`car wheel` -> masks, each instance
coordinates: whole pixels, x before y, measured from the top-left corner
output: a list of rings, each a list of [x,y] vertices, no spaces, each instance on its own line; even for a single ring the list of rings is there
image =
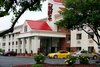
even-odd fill
[[[54,58],[57,59],[59,57],[56,55],[54,55]]]
[[[97,58],[97,56],[93,56],[93,59],[96,60]]]

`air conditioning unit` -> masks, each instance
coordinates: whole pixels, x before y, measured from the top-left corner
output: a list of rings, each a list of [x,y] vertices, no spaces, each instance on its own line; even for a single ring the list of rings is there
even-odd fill
[[[81,44],[81,41],[77,41],[77,44]]]
[[[93,40],[89,40],[89,43],[93,43]]]

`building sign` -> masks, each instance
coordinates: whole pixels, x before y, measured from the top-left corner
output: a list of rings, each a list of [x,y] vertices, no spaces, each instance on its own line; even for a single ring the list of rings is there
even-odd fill
[[[48,3],[48,20],[51,21],[52,19],[52,15],[53,7],[52,9],[53,5],[54,4]]]

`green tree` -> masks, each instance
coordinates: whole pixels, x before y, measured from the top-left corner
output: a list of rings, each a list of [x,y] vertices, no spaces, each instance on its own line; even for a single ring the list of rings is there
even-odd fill
[[[87,34],[91,36],[91,37],[94,41],[96,44],[100,46],[100,33],[99,35],[100,27],[100,0],[64,0],[63,4],[65,7],[65,9],[59,13],[62,15],[63,19],[62,19],[56,23],[58,26],[63,27],[67,29],[73,30],[77,29],[81,29],[87,33]],[[90,28],[93,33],[96,37],[96,39],[94,38],[92,34],[90,34],[90,33],[87,29],[83,28],[86,27]]]
[[[0,0],[0,17],[4,17],[5,16],[10,15],[10,13],[13,13],[14,15],[11,20],[12,24],[12,26],[8,29],[2,32],[0,32],[0,37],[8,33],[13,32],[14,28],[15,25],[18,20],[23,13],[27,10],[33,11],[40,10],[41,10],[42,3],[41,2],[46,0]]]

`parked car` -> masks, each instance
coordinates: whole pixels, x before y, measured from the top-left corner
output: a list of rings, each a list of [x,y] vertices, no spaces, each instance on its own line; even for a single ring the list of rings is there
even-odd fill
[[[49,53],[47,56],[50,58],[65,58],[70,55],[70,52],[63,50],[61,50],[55,53]]]
[[[6,52],[2,55],[5,56],[16,56],[17,54],[17,53],[13,51],[8,51],[10,52]]]
[[[80,56],[85,56],[86,57],[95,59],[100,58],[100,57],[97,53],[89,52],[85,50],[79,50],[81,51],[77,51],[72,54],[72,55],[77,57]]]
[[[0,52],[0,56],[4,55],[3,54],[3,52]]]

